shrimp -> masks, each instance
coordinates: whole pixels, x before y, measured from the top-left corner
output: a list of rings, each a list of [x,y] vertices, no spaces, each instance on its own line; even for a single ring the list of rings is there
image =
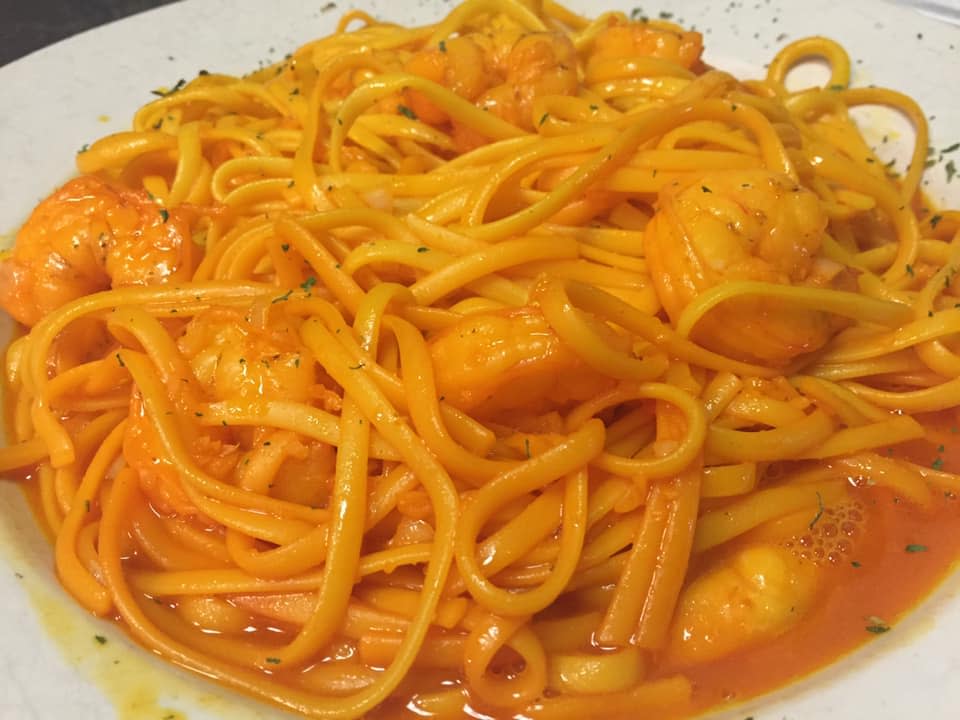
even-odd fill
[[[784,284],[820,286],[844,282],[818,255],[827,221],[816,196],[786,176],[762,170],[714,172],[685,187],[668,187],[661,193],[659,208],[644,233],[644,247],[656,293],[672,321],[676,322],[687,305],[700,293],[724,281],[750,280]],[[820,349],[840,327],[836,319],[824,312],[797,309],[769,299],[737,298],[713,309],[694,331],[694,339],[710,349],[741,360],[783,366],[798,355]]]
[[[817,566],[797,558],[788,550],[780,546],[763,544],[745,547],[717,566],[709,569],[690,583],[681,594],[666,656],[670,663],[682,666],[707,662],[781,635],[792,627],[809,611],[816,597],[820,576]]]
[[[180,468],[167,457],[153,421],[147,416],[139,393],[135,389],[131,397],[131,407],[123,444],[124,461],[138,473],[141,491],[160,514],[194,517],[200,514],[184,489]],[[235,468],[240,456],[238,445],[230,442],[226,431],[221,428],[207,429],[194,425],[189,432],[181,433],[191,457],[198,466],[208,474],[223,481]]]
[[[312,353],[300,342],[295,326],[276,317],[267,329],[258,327],[238,310],[214,309],[199,314],[190,321],[177,343],[200,384],[214,401],[234,399],[282,400],[296,402],[309,402],[323,387],[317,387]]]
[[[536,125],[533,115],[533,104],[537,98],[549,95],[575,95],[578,89],[577,60],[576,51],[572,43],[566,36],[556,33],[532,33],[523,36],[515,43],[506,59],[506,77],[503,83],[493,87],[479,99],[478,105],[504,119],[527,130],[534,130]]]
[[[21,323],[31,327],[50,312],[79,297],[113,287],[159,284],[178,278],[187,278],[192,271],[191,210],[180,208],[167,210],[158,206],[144,191],[133,191],[116,187],[94,176],[85,175],[71,180],[39,204],[17,235],[11,255],[0,264],[0,306]]]
[[[514,34],[509,28],[493,38],[478,34],[466,35],[445,41],[442,48],[433,48],[416,53],[406,64],[407,71],[434,81],[504,120],[529,130],[534,130],[533,104],[537,97],[554,94],[571,95],[576,93],[578,86],[576,50],[567,37],[557,33]],[[469,130],[450,118],[418,91],[407,89],[404,96],[407,103],[419,119],[436,126],[451,122],[454,138],[464,139],[457,145],[478,145],[477,139],[470,137]]]
[[[651,57],[674,62],[689,70],[699,62],[703,49],[703,38],[699,32],[683,30],[679,27],[675,30],[657,26],[644,22],[638,23],[632,22],[627,24],[613,25],[600,32],[595,39],[591,60],[618,59],[628,59],[634,57]]]
[[[273,400],[308,402],[319,397],[329,408],[333,391],[316,382],[312,353],[300,343],[295,326],[278,317],[265,329],[252,322],[253,309],[248,317],[238,310],[214,309],[197,313],[184,328],[176,344],[192,372],[181,404],[185,410],[179,422],[185,429],[181,437],[194,462],[208,474],[228,482],[251,468],[273,472],[279,484],[276,491],[287,495],[308,493],[307,480],[315,469],[322,476],[310,485],[309,494],[326,481],[332,463],[325,460],[331,449],[301,442],[290,433],[265,429],[244,433],[229,427],[200,425],[196,406],[204,401]],[[154,424],[146,417],[140,397],[134,390],[124,445],[124,460],[139,473],[141,490],[161,513],[193,516],[199,514],[184,491],[180,471],[166,456]],[[238,467],[239,459],[246,450],[246,463]],[[292,474],[299,478],[300,484],[288,482]]]
[[[453,405],[480,415],[531,408],[546,412],[571,402],[582,401],[612,387],[615,382],[590,369],[564,344],[547,323],[539,309],[531,306],[499,312],[470,315],[431,339],[430,346],[436,377],[437,392]]]
[[[442,46],[421,51],[413,55],[404,67],[407,72],[426,78],[451,90],[459,96],[472,102],[490,87],[490,70],[483,49],[468,35],[446,40]],[[418,91],[407,88],[404,94],[406,103],[419,119],[429,124],[439,125],[448,121],[449,116]]]

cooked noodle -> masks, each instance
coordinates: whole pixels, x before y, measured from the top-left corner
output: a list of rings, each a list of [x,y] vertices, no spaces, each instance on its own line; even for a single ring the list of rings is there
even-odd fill
[[[243,79],[207,73],[138,110],[131,130],[102,138],[76,157],[80,175],[39,205],[0,266],[0,301],[29,330],[7,350],[11,445],[0,451],[0,469],[26,468],[54,542],[58,577],[76,601],[100,617],[116,617],[146,648],[230,686],[311,717],[352,718],[375,712],[459,717],[466,705],[496,717],[560,718],[681,716],[698,706],[687,669],[770,642],[796,626],[824,593],[824,563],[847,561],[800,551],[796,539],[882,485],[921,513],[959,485],[957,476],[885,454],[889,446],[930,437],[922,415],[960,406],[960,314],[951,280],[960,260],[960,212],[925,212],[919,188],[928,140],[926,118],[910,97],[880,88],[850,88],[849,57],[835,41],[818,37],[793,42],[776,55],[763,81],[742,81],[701,62],[702,37],[663,20],[633,21],[616,11],[585,19],[551,1],[467,0],[438,24],[407,29],[349,11],[334,33]],[[917,131],[909,172],[895,178],[865,142],[848,111],[863,104],[894,108],[911,117]],[[788,91],[785,76],[811,55],[827,59],[832,73],[827,86]]]

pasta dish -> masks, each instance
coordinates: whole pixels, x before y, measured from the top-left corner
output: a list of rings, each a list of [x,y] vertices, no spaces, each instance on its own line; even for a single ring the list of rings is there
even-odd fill
[[[669,20],[612,11],[585,18],[551,0],[467,0],[435,24],[405,28],[351,9],[333,32],[242,78],[208,72],[164,90],[135,114],[131,129],[95,140],[76,155],[77,175],[38,204],[0,259],[0,304],[23,328],[5,353],[8,446],[0,450],[0,470],[23,485],[52,541],[57,577],[75,601],[173,663],[307,717],[681,718],[783,685],[891,629],[960,556],[960,483],[952,455],[960,404],[960,211],[933,209],[920,190],[929,142],[926,115],[911,97],[891,89],[851,86],[850,58],[826,36],[796,40],[776,53],[761,80],[743,80],[703,62],[703,36]],[[916,135],[908,169],[899,175],[870,146],[850,113],[863,105],[888,107],[909,117]],[[824,86],[793,89],[786,76],[810,57],[825,60],[831,76]]]

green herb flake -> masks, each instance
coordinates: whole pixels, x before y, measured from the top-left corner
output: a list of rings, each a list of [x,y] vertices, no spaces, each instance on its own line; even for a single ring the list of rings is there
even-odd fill
[[[272,657],[267,657],[265,662],[272,664],[278,664],[282,663],[280,658]]]
[[[308,291],[315,285],[317,281],[314,276],[309,276],[300,286],[304,291]]]
[[[931,464],[931,468],[937,471],[941,471],[944,465],[944,462],[942,458],[938,457]]]
[[[589,107],[590,110],[595,113],[598,112],[599,108],[596,104],[591,104]]]
[[[417,253],[422,253],[429,252],[430,248],[425,246],[418,246],[416,250]]]
[[[119,352],[115,354],[116,358],[120,367],[125,367],[125,364]]]
[[[270,304],[274,304],[288,300],[291,295],[293,291],[289,289],[286,293],[273,299]]]
[[[438,45],[439,51],[444,53],[447,52],[446,42],[445,40],[441,40]]]
[[[941,444],[940,444],[937,449],[937,452],[941,453],[945,451],[945,445]]]
[[[954,152],[960,149],[960,141],[950,146],[941,150],[941,154],[946,154]]]
[[[708,187],[704,185],[702,185],[701,188],[702,192],[707,193],[712,193],[712,190]]]
[[[858,569],[862,567],[861,563],[858,561],[851,561],[851,566],[856,569]]]
[[[89,149],[89,144],[85,144],[79,149],[78,154],[87,152]]]
[[[416,114],[413,110],[406,106],[401,104],[397,106],[397,111],[402,115],[413,121],[419,120]]]
[[[541,117],[539,121],[539,126],[542,126],[549,118],[549,113],[544,113]]]
[[[818,508],[816,513],[808,525],[808,529],[812,529],[822,517],[824,511],[824,507],[822,497],[819,491],[816,492],[817,504]]]
[[[104,646],[107,642],[107,638],[104,636],[99,634],[94,636],[94,640],[99,644]]]
[[[929,222],[931,229],[935,229],[942,219],[942,216],[938,214],[930,218]]]
[[[163,208],[159,209],[159,213],[161,217],[163,222],[166,223],[169,219],[169,211]]]
[[[905,546],[904,550],[908,553],[920,553],[928,551],[928,546],[921,544],[914,544],[912,543]]]
[[[910,264],[905,265],[905,270],[908,275],[912,277],[915,275],[913,266]]]
[[[888,625],[878,623],[876,624],[867,625],[865,628],[866,631],[873,634],[883,634],[887,632],[891,629]]]
[[[957,171],[954,160],[951,160],[945,164],[946,180],[949,184],[956,175],[957,175]]]
[[[354,366],[349,366],[349,369],[353,370],[357,370],[361,369],[365,366],[363,361]]]
[[[524,441],[525,453],[527,458],[529,459],[532,457],[529,438],[525,438]]]

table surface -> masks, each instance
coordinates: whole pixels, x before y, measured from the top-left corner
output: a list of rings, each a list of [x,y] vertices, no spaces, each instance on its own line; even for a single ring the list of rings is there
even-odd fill
[[[173,0],[0,0],[0,66],[40,48],[85,30],[123,17],[168,3]]]

